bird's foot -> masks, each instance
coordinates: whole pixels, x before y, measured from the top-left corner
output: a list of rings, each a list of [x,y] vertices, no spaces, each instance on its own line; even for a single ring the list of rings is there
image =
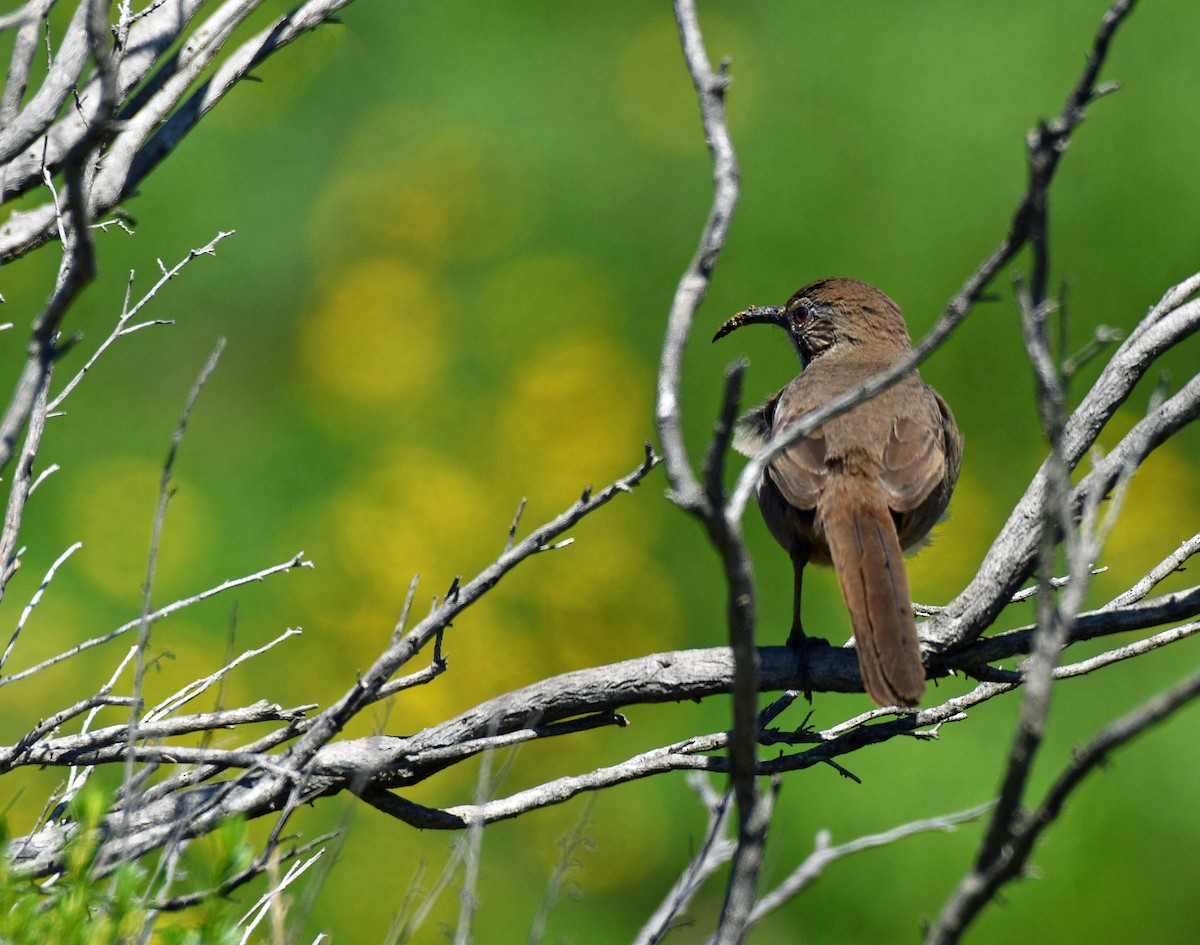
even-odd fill
[[[812,703],[812,692],[811,681],[808,668],[811,661],[814,649],[828,648],[830,644],[826,639],[811,637],[805,634],[800,624],[794,624],[785,645],[797,654],[799,665],[799,686],[807,702]]]

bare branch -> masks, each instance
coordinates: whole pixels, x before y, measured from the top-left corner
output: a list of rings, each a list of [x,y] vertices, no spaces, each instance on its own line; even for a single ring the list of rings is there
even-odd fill
[[[705,137],[713,159],[714,198],[700,241],[677,287],[668,318],[657,383],[656,420],[673,502],[699,515],[704,511],[702,492],[690,465],[681,429],[679,393],[683,351],[697,310],[703,299],[717,259],[723,247],[738,196],[739,172],[725,117],[724,97],[730,82],[723,65],[715,72],[711,69],[692,0],[676,0],[675,10],[685,61],[698,95]]]
[[[156,78],[145,85],[145,93],[128,102],[122,113],[124,127],[106,154],[93,186],[89,210],[93,219],[127,199],[193,128],[234,86],[275,53],[305,33],[327,22],[352,0],[308,0],[242,44],[217,64],[217,54],[236,26],[253,10],[257,3],[225,3],[197,30],[178,56],[166,60]],[[152,61],[140,60],[115,86],[123,97],[149,69],[198,11],[199,0],[173,0],[142,22],[153,42],[142,47],[146,55],[153,53]],[[21,214],[0,232],[0,263],[6,263],[36,248],[54,236],[54,207],[47,205]],[[15,169],[7,186],[24,188],[24,168]],[[204,70],[215,65],[215,71],[183,101]],[[143,26],[140,22],[130,35]]]
[[[161,534],[170,497],[173,493],[171,481],[175,460],[183,441],[190,416],[202,390],[215,368],[226,343],[222,337],[204,364],[187,397],[172,439],[162,471],[148,557],[136,654],[133,687],[134,704],[129,717],[126,742],[128,751],[124,781],[128,796],[122,823],[122,830],[127,830],[134,810],[134,795],[127,789],[134,779],[135,762],[138,753],[137,734],[142,714],[142,693],[146,652],[149,645],[151,626],[151,602],[154,585]]]
[[[164,718],[196,698],[212,686],[222,681],[231,672],[243,663],[272,649],[277,645],[302,633],[299,629],[290,628],[282,634],[260,647],[248,650],[228,661],[217,671],[205,677],[194,680],[146,712],[144,718],[145,723]]]
[[[177,912],[211,900],[216,897],[225,896],[266,872],[268,868],[268,856],[265,854],[256,858],[252,864],[224,881],[218,887],[200,890],[167,899],[162,899],[148,903],[147,908],[153,912]],[[279,856],[279,862],[286,862],[304,857],[336,837],[336,833],[328,833],[317,837],[309,842],[291,849]]]
[[[22,612],[11,637],[3,653],[0,657],[0,669],[5,665],[23,629],[34,609],[39,603],[58,570],[67,559],[82,547],[82,543],[76,542],[63,552],[50,567],[38,588]]]
[[[458,615],[498,583],[500,579],[520,562],[548,548],[552,541],[587,515],[611,501],[617,495],[629,492],[657,465],[658,459],[647,443],[645,460],[639,467],[595,495],[585,494],[569,509],[503,553],[492,564],[432,611],[426,618],[383,653],[357,684],[315,720],[302,740],[293,748],[290,763],[298,768],[306,764],[344,725],[360,708],[375,701],[390,678],[431,640],[440,635]]]
[[[939,651],[965,646],[989,625],[1032,569],[1040,530],[1039,512],[1047,486],[1048,467],[1043,465],[1010,515],[971,582],[943,611],[922,626],[922,642]],[[1151,325],[1145,320],[1118,349],[1064,426],[1062,445],[1064,460],[1073,469],[1094,443],[1101,430],[1159,355],[1200,329],[1200,299],[1166,311],[1156,311]],[[1117,480],[1120,472],[1135,456],[1142,458],[1194,418],[1200,410],[1200,378],[1193,377],[1183,389],[1139,422],[1072,492],[1073,502],[1088,494],[1103,495]],[[1169,292],[1167,298],[1178,298],[1179,292]]]
[[[992,860],[968,874],[946,903],[925,939],[926,945],[935,945],[959,941],[963,932],[1002,885],[1019,876],[1042,833],[1061,813],[1063,804],[1072,791],[1115,750],[1178,710],[1200,694],[1200,674],[1195,674],[1165,693],[1160,694],[1106,727],[1083,749],[1077,752],[1036,809],[1024,815],[1011,832],[1010,843]]]
[[[730,794],[717,795],[710,786],[706,775],[695,772],[688,775],[688,783],[700,796],[708,812],[708,825],[703,839],[693,859],[684,869],[662,902],[639,932],[632,945],[653,945],[663,940],[670,931],[677,917],[686,910],[707,879],[731,859],[736,848],[736,842],[725,838],[730,810]]]
[[[1155,587],[1173,573],[1183,570],[1183,564],[1200,551],[1200,532],[1190,538],[1182,542],[1178,549],[1166,557],[1127,591],[1109,601],[1102,609],[1106,610],[1120,608],[1142,600]]]
[[[9,117],[19,101],[18,92],[23,92],[28,78],[33,45],[36,41],[39,22],[47,16],[52,3],[28,4],[25,22],[18,34],[18,46],[8,80],[16,83],[5,101],[6,120],[0,128],[0,164],[7,162],[45,130],[59,113],[80,76],[89,56],[89,34],[88,21],[94,5],[89,2],[80,2],[64,35],[64,40],[44,81],[19,115]]]
[[[391,675],[517,564],[545,549],[553,540],[584,517],[639,483],[658,462],[648,447],[645,460],[637,469],[594,495],[582,498],[560,516],[530,534],[442,603],[426,619],[397,642],[388,647],[359,683],[328,709],[303,724],[274,735],[282,741],[301,731],[297,744],[278,756],[177,747],[163,748],[128,744],[123,750],[135,760],[196,762],[212,767],[244,767],[249,769],[243,779],[196,787],[182,793],[145,793],[136,806],[114,812],[124,829],[103,848],[102,862],[109,865],[156,849],[174,838],[204,833],[233,813],[257,816],[304,798],[349,788],[347,780],[312,775],[330,765],[344,771],[342,743],[328,744],[349,717],[375,700]],[[54,869],[70,827],[57,824],[10,844],[10,855],[21,871],[35,874]],[[614,718],[607,716],[583,724],[611,724]],[[355,783],[364,783],[363,771],[350,772]],[[387,739],[378,736],[362,744],[387,743]],[[442,768],[450,761],[437,757],[434,768]],[[506,734],[489,722],[484,729]],[[469,756],[473,751],[457,752],[456,759]],[[297,788],[302,782],[311,786],[301,793]]]
[[[310,568],[314,566],[300,552],[291,559],[243,577],[232,579],[189,597],[181,599],[156,610],[148,615],[149,622],[153,623],[195,604],[233,589],[264,580],[276,574],[289,572],[298,568]],[[139,617],[105,634],[90,639],[24,670],[0,678],[0,687],[24,679],[73,657],[84,651],[109,642],[141,626],[143,618]]]
[[[44,128],[58,110],[82,68],[86,55],[90,55],[97,65],[99,100],[95,117],[65,159],[66,205],[65,220],[55,199],[51,223],[59,225],[64,241],[64,256],[54,292],[35,322],[28,357],[14,395],[0,423],[0,469],[7,465],[12,456],[15,440],[47,383],[52,367],[60,352],[55,339],[63,317],[80,292],[95,277],[95,261],[90,232],[90,168],[94,155],[106,138],[117,106],[115,63],[107,37],[107,4],[101,0],[86,0],[79,5],[63,49],[49,71],[61,81],[47,79],[12,128],[0,129],[0,161],[7,160],[15,141],[20,141],[29,126]]]
[[[174,266],[169,269],[164,268],[159,278],[140,300],[131,308],[127,301],[115,328],[88,359],[82,367],[49,404],[49,412],[57,411],[63,402],[85,377],[99,359],[116,340],[150,326],[172,324],[167,320],[153,320],[132,325],[128,324],[157,294],[168,282],[172,280],[191,262],[201,256],[214,256],[216,244],[237,231],[221,231],[208,244],[192,250]],[[130,272],[129,288],[132,287],[134,274]]]
[[[830,846],[830,833],[823,830],[816,838],[815,850],[780,884],[762,897],[756,905],[751,916],[751,924],[755,924],[789,901],[817,880],[829,865],[845,857],[870,849],[890,845],[917,834],[935,831],[953,832],[962,824],[975,820],[991,809],[992,803],[987,803],[959,812],[912,822],[877,834],[867,835],[837,846]]]
[[[8,503],[5,512],[3,530],[0,534],[0,600],[20,564],[17,552],[17,543],[27,501],[34,488],[33,474],[35,460],[44,432],[47,415],[47,396],[51,376],[48,370],[41,378],[39,389],[35,391],[30,410],[28,427],[20,456],[12,477]],[[1,668],[8,656],[20,630],[19,625],[0,661]],[[53,568],[46,580],[53,576]]]

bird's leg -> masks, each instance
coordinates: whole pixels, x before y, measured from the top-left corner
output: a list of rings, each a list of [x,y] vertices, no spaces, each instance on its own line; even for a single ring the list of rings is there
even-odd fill
[[[803,629],[801,615],[802,584],[803,572],[809,556],[809,549],[803,546],[791,548],[790,554],[794,570],[793,618],[791,628],[786,643],[787,647],[802,653],[806,646],[808,639]]]
[[[808,703],[812,702],[810,678],[808,671],[809,660],[812,648],[818,646],[828,646],[828,642],[821,638],[810,637],[804,633],[801,618],[801,608],[803,572],[811,551],[806,544],[789,549],[794,571],[793,621],[786,645],[797,654],[800,666],[799,687]]]

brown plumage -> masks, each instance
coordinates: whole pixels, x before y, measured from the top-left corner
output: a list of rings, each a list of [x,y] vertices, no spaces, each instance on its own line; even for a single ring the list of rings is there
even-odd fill
[[[794,613],[789,645],[800,647],[805,639],[799,614],[803,568],[810,562],[834,567],[850,615],[865,690],[881,705],[916,705],[925,689],[925,679],[902,552],[921,541],[946,508],[960,468],[962,443],[950,411],[940,396],[913,372],[880,394],[828,422],[778,456],[763,474],[756,495],[769,531],[788,552],[794,565]],[[785,306],[753,307],[725,323],[714,340],[746,324],[769,323],[785,328],[804,365],[804,371],[773,398],[743,417],[735,446],[750,455],[800,417],[846,391],[853,390],[907,353],[911,346],[902,313],[891,299],[867,283],[838,277],[815,282],[798,291]]]

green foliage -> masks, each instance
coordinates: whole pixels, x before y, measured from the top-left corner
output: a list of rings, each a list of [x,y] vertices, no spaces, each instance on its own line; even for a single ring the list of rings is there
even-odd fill
[[[207,895],[197,907],[179,915],[154,911],[150,901],[161,893],[162,875],[142,862],[122,862],[102,876],[96,865],[105,817],[112,798],[99,788],[88,787],[71,801],[64,823],[71,825],[71,835],[66,845],[66,870],[56,876],[39,880],[13,875],[6,858],[0,858],[0,944],[13,945],[28,943],[53,943],[57,945],[116,945],[143,940],[149,931],[159,945],[223,945],[239,941],[242,931],[237,928],[237,908],[219,894]],[[183,882],[172,887],[170,895],[216,890],[251,863],[252,854],[243,820],[233,818],[207,837],[189,844],[175,877]],[[0,822],[0,842],[7,842],[9,834],[6,822]]]

